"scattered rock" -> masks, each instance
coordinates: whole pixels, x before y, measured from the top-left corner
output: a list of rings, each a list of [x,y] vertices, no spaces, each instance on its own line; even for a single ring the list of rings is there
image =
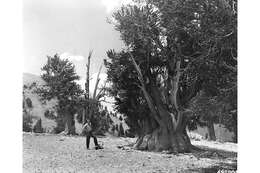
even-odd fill
[[[132,148],[128,146],[117,146],[117,148],[124,150],[130,151],[131,149],[132,151]]]
[[[55,135],[41,135],[38,137],[28,134],[24,134],[23,139],[24,151],[23,160],[24,158],[23,166],[24,172],[35,172],[35,168],[40,168],[40,172],[51,172],[51,169],[60,172],[107,172],[123,172],[127,173],[134,172],[188,172],[187,169],[194,170],[198,170],[202,167],[211,167],[217,164],[232,164],[236,165],[236,162],[231,160],[225,159],[226,160],[221,159],[221,155],[223,155],[230,159],[233,157],[235,161],[237,156],[233,156],[223,151],[207,150],[210,152],[198,152],[190,154],[187,153],[175,155],[171,154],[166,154],[169,151],[164,151],[165,154],[140,151],[132,149],[130,146],[126,146],[128,142],[123,139],[107,137],[102,138],[98,138],[98,140],[106,144],[106,150],[86,150],[85,145],[85,138],[81,137],[66,137]],[[200,155],[209,157],[210,158],[198,160],[194,158],[200,156]],[[90,147],[94,146],[93,141],[91,141]]]

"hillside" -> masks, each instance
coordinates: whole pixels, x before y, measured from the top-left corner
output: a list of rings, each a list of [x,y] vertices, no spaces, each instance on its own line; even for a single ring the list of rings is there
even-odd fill
[[[26,88],[24,91],[25,98],[30,98],[30,99],[32,102],[32,106],[33,106],[30,112],[33,117],[33,127],[37,120],[41,118],[42,122],[42,125],[46,132],[52,132],[52,131],[56,125],[56,122],[53,120],[47,119],[44,115],[44,114],[46,110],[50,110],[55,106],[56,102],[55,100],[48,101],[45,105],[41,103],[41,102],[38,95],[34,93],[33,92],[33,88]],[[24,73],[23,76],[23,84],[29,87],[34,81],[37,85],[43,85],[44,83],[44,81],[39,76],[32,74],[28,73]]]
[[[31,83],[35,82],[41,85],[45,83],[41,78],[41,77],[34,74],[28,73],[23,73],[23,84],[28,85],[33,84]]]

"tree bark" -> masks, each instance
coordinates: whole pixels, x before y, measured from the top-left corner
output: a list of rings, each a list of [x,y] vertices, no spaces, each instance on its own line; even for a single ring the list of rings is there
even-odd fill
[[[155,81],[150,80],[149,85],[145,84],[144,79],[142,75],[141,71],[130,52],[131,59],[133,63],[138,74],[138,78],[141,84],[140,87],[148,104],[151,114],[149,118],[156,121],[157,127],[151,123],[145,123],[145,127],[142,128],[150,130],[144,130],[144,134],[143,134],[138,138],[134,147],[141,150],[157,151],[161,151],[166,150],[170,152],[176,153],[183,152],[190,152],[193,147],[192,146],[189,138],[186,132],[187,116],[185,109],[180,109],[178,103],[178,93],[179,81],[181,74],[180,69],[181,63],[179,59],[174,66],[176,67],[175,73],[169,76],[169,82],[170,86],[167,87],[169,92],[169,99],[163,99],[163,96]],[[166,104],[163,100],[170,100],[171,106],[170,111]]]
[[[76,134],[75,129],[75,127],[74,116],[68,113],[65,115],[65,128],[64,133],[67,135],[74,135]]]
[[[156,118],[152,116],[148,117],[144,125],[143,129],[143,133],[138,139],[134,147],[141,150],[157,151],[161,151],[166,150],[170,152],[176,153],[183,152],[189,152],[192,146],[189,138],[186,132],[186,128],[187,118],[188,118],[185,114],[185,112],[178,111],[179,116],[177,117],[182,117],[177,123],[174,115],[167,110],[163,103],[161,99],[160,94],[154,85],[151,90],[151,94],[150,98],[153,100],[156,107],[156,112],[157,114]],[[158,116],[160,119],[159,123],[157,120]],[[147,122],[150,121],[155,121],[156,123]]]
[[[207,127],[209,135],[209,140],[216,141],[215,130],[214,129],[214,125],[212,121],[208,121],[210,122],[207,122]]]
[[[145,129],[153,129],[150,131],[151,130],[146,131],[143,135],[139,136],[134,146],[134,148],[141,150],[156,151],[160,152],[161,151],[169,151],[170,153],[189,152],[191,148],[191,144],[188,136],[187,135],[186,131],[175,131],[175,132],[171,129],[165,123],[165,126],[160,126],[154,129],[150,126],[152,125],[147,123],[144,125],[146,125]]]

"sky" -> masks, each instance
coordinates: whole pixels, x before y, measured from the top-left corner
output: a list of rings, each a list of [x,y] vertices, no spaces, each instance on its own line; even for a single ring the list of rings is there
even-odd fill
[[[63,58],[67,58],[75,64],[77,73],[81,76],[82,82],[85,78],[87,57],[90,50],[93,49],[93,53],[91,61],[90,74],[92,75],[96,73],[106,57],[106,51],[110,49],[121,50],[124,46],[123,42],[121,41],[119,32],[114,29],[113,25],[108,23],[106,19],[111,18],[112,12],[122,4],[129,2],[128,0],[48,0],[23,0],[23,38],[24,72],[40,75],[42,66],[47,62],[47,56],[53,56],[56,52]],[[104,74],[105,68],[103,65],[102,71]]]

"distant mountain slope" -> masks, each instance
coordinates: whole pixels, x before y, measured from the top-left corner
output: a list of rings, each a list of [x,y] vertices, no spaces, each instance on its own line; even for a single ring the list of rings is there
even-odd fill
[[[30,99],[32,102],[33,107],[30,112],[33,117],[33,126],[34,126],[37,120],[41,118],[42,122],[42,126],[45,130],[47,132],[52,132],[55,127],[56,127],[56,123],[54,120],[48,119],[44,116],[45,111],[48,110],[53,109],[53,108],[57,102],[54,100],[52,100],[46,103],[47,104],[42,104],[40,100],[38,95],[35,93],[33,93],[33,88],[28,88],[24,89],[24,94],[26,98],[30,98]],[[28,73],[24,73],[23,76],[23,84],[27,86],[28,87],[33,83],[35,82],[38,85],[42,85],[45,83],[39,76],[32,74]]]
[[[41,85],[46,83],[41,79],[41,77],[39,76],[34,74],[28,73],[23,73],[23,84],[28,85],[33,84],[31,83],[35,82]]]

